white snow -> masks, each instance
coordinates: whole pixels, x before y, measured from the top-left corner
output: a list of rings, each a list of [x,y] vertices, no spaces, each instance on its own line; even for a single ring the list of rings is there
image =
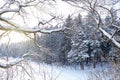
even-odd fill
[[[0,78],[0,80],[4,80],[8,79],[6,77],[10,78],[7,80],[95,80],[97,79],[92,79],[97,76],[98,77],[100,76],[101,77],[100,80],[105,80],[103,79],[105,75],[103,74],[107,73],[107,72],[110,67],[107,65],[106,65],[103,67],[102,67],[98,65],[97,68],[93,69],[95,68],[89,66],[85,67],[85,69],[83,70],[78,66],[75,68],[68,66],[63,66],[63,67],[61,66],[49,65],[42,63],[37,63],[30,61],[24,61],[20,63],[13,67],[7,69],[7,70],[0,68],[0,76],[3,76],[1,77]],[[13,62],[14,60],[18,60],[20,59],[10,58],[9,57],[10,62]],[[107,77],[106,80],[109,80],[109,77]],[[8,73],[8,77],[7,75]]]

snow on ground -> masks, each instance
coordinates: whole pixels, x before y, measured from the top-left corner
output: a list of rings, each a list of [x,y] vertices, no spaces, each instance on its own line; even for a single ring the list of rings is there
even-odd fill
[[[105,77],[110,75],[109,74],[108,72],[110,67],[107,65],[106,65],[102,67],[98,65],[97,68],[93,69],[95,68],[89,66],[85,67],[85,70],[81,70],[81,68],[79,66],[75,68],[68,66],[63,66],[63,67],[61,66],[49,65],[42,63],[37,63],[30,61],[24,61],[20,63],[15,66],[8,69],[0,69],[0,80],[98,80],[96,79],[92,79],[96,77],[96,78],[100,77],[99,80],[109,80],[110,77]],[[9,58],[10,62],[17,60],[18,60],[20,59]],[[7,78],[8,76],[8,79]]]

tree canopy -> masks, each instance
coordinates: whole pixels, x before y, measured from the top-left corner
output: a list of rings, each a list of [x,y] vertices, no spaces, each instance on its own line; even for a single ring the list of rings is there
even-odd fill
[[[115,24],[114,25],[115,19],[116,17],[113,15],[117,13],[117,15],[120,11],[120,7],[118,5],[120,4],[120,0],[111,0],[113,1],[109,0],[103,0],[105,1],[99,0],[74,0],[76,1],[72,0],[62,0],[64,1],[71,5],[75,7],[77,7],[81,9],[82,9],[90,14],[92,14],[91,17],[93,17],[94,21],[97,25],[98,28],[103,34],[105,36],[114,44],[119,48],[120,48],[120,44],[115,38],[116,33],[119,31],[119,26]],[[109,14],[111,19],[110,20],[108,24],[106,25],[104,20],[104,16],[106,15]],[[111,25],[114,29],[115,27],[115,31],[111,32],[113,33],[111,34],[105,30],[105,28],[109,28]],[[119,19],[119,14],[118,17]]]

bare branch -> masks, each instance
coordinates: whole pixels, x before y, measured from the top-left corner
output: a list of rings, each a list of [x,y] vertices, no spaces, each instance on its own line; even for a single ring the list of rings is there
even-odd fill
[[[4,8],[7,4],[7,2],[5,2],[0,8],[0,9]]]
[[[69,2],[67,2],[69,5],[80,8],[84,10],[89,11],[88,9],[82,6],[81,6],[74,4],[73,4]]]
[[[3,32],[0,36],[0,39],[8,32],[7,31]]]
[[[40,21],[38,24],[39,27],[40,24],[44,25],[48,23],[57,17],[55,16],[49,20],[48,21],[44,23]]]
[[[112,11],[107,8],[102,6],[98,6],[106,10],[110,13],[111,17],[112,18],[110,23],[109,23],[111,26],[114,21],[113,13],[111,12]]]

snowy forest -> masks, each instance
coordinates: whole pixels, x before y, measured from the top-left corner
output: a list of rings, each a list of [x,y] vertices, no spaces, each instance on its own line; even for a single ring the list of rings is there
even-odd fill
[[[120,0],[1,0],[0,3],[0,80],[120,80],[120,5]]]

